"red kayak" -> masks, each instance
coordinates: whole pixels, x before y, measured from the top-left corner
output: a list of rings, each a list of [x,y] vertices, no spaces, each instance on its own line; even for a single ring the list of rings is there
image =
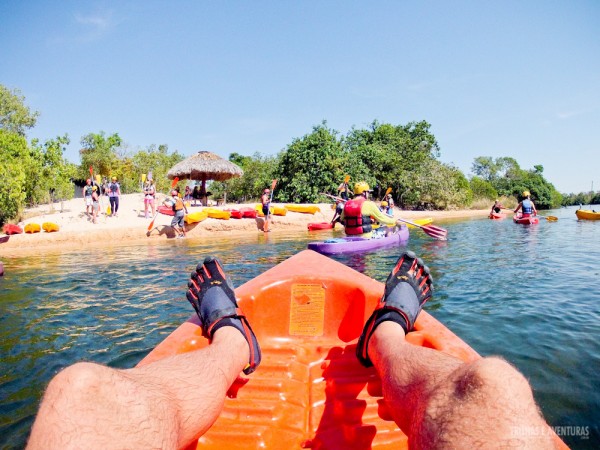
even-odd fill
[[[489,218],[493,220],[501,220],[505,218],[507,216],[503,215],[505,214],[499,213],[492,212],[491,214],[490,212]]]
[[[319,223],[309,223],[308,226],[308,230],[311,231],[319,230],[332,229],[335,227],[335,223],[327,222],[323,222]]]
[[[243,217],[243,213],[239,210],[231,209],[225,209],[225,211],[229,211],[230,213],[230,218],[236,219],[240,219]]]
[[[165,205],[160,205],[162,206],[158,206],[157,211],[162,214],[170,216],[174,216],[174,212],[172,208]]]
[[[8,235],[21,234],[23,233],[23,229],[17,225],[11,224],[5,224],[3,228],[3,232]]]
[[[518,224],[529,225],[534,224],[538,224],[540,219],[536,216],[531,216],[523,217],[522,214],[518,213],[513,216],[513,221]]]
[[[242,214],[242,217],[245,218],[256,218],[257,216],[257,212],[254,208],[244,207],[239,209]]]

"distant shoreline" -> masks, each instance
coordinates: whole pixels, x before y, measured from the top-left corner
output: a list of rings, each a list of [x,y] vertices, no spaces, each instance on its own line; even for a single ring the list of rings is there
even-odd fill
[[[25,211],[29,218],[22,224],[51,222],[60,225],[60,231],[53,233],[44,232],[31,234],[12,235],[6,242],[0,244],[0,257],[15,257],[68,252],[81,249],[90,249],[112,245],[144,243],[149,240],[170,239],[175,236],[169,225],[172,217],[158,214],[153,231],[147,236],[147,229],[153,217],[145,219],[142,193],[121,195],[118,217],[105,217],[108,200],[104,196],[101,211],[97,224],[91,223],[84,213],[85,207],[81,197],[63,202],[64,212],[60,213],[60,202],[53,205],[56,212],[50,213],[50,205],[43,205]],[[261,232],[264,218],[222,220],[209,218],[201,222],[188,227],[188,239],[203,238],[210,236],[218,236],[223,237],[233,233],[237,236],[245,234]],[[286,216],[273,216],[273,221],[270,227],[272,233],[307,230],[307,224],[313,222],[329,222],[334,215],[330,204],[318,204],[320,211],[313,215],[292,212],[288,211]],[[409,219],[432,217],[436,223],[451,219],[462,219],[474,217],[487,217],[490,209],[480,210],[432,211],[403,211],[395,209],[394,217]],[[255,203],[242,205],[230,204],[218,207],[224,209],[235,209],[245,206],[254,207]],[[189,211],[198,211],[200,207],[191,207]]]

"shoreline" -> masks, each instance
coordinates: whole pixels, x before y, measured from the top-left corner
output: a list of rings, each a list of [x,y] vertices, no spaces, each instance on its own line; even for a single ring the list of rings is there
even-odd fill
[[[12,235],[0,244],[0,257],[13,258],[34,255],[68,252],[84,247],[88,249],[109,245],[134,244],[159,240],[167,241],[174,238],[175,234],[170,226],[171,217],[159,213],[154,223],[154,227],[148,236],[148,227],[153,217],[145,218],[142,194],[122,194],[117,217],[107,217],[105,213],[108,205],[108,200],[104,196],[97,224],[93,224],[86,216],[83,199],[78,198],[63,202],[63,212],[60,212],[61,203],[30,208],[25,211],[26,220],[21,223],[22,227],[30,223],[39,223],[50,222],[58,224],[60,228],[59,232],[48,233],[43,231],[39,233]],[[234,219],[224,220],[209,218],[199,223],[186,225],[187,237],[191,239],[203,237],[216,236],[222,237],[233,233],[237,237],[262,231],[264,218],[258,217],[254,219]],[[317,204],[321,210],[313,215],[288,211],[285,216],[272,216],[270,223],[271,233],[307,230],[307,224],[313,222],[329,222],[334,215],[330,203]],[[490,210],[422,211],[406,211],[395,209],[394,218],[412,219],[432,217],[435,224],[454,219],[464,219],[488,216]],[[242,207],[254,207],[255,203],[247,204],[230,204],[219,206],[220,209],[236,209]],[[160,194],[157,198],[157,206],[161,203],[165,196]],[[189,212],[198,211],[202,208],[191,206]],[[284,205],[279,202],[272,205]],[[51,212],[52,208],[59,211]]]

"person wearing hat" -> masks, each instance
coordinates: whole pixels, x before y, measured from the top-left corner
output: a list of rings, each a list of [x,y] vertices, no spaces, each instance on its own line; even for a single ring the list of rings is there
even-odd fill
[[[117,181],[117,177],[113,176],[110,183],[108,185],[108,190],[107,190],[110,202],[111,216],[118,216],[119,200],[121,193],[120,189],[120,185]]]
[[[531,195],[529,191],[524,191],[523,194],[524,199],[519,203],[517,207],[514,211],[515,214],[521,209],[522,213],[522,217],[528,217],[532,215],[537,215],[537,211],[533,201],[530,200]]]
[[[376,221],[382,224],[390,226],[396,225],[396,220],[388,215],[382,212],[376,204],[372,201],[368,200],[368,196],[371,191],[369,186],[366,182],[362,181],[355,184],[354,189],[354,198],[345,203],[341,219],[345,226],[345,233],[348,235],[370,238],[372,234],[372,224]]]
[[[97,219],[99,211],[99,198],[98,187],[94,185],[92,188],[92,221],[95,225],[97,223]]]

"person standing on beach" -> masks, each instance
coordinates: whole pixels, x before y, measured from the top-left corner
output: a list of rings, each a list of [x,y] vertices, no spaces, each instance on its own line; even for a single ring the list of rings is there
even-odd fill
[[[119,199],[121,193],[120,189],[120,185],[117,181],[117,177],[113,176],[111,182],[107,185],[108,189],[107,190],[110,202],[111,216],[118,217]]]
[[[92,203],[93,203],[92,199],[93,187],[91,182],[91,178],[86,180],[86,185],[83,187],[82,194],[83,195],[86,208],[86,215],[89,217],[92,212]]]
[[[267,214],[268,215],[270,204],[270,190],[269,188],[265,188],[261,197],[262,211],[266,218]]]
[[[144,195],[145,218],[148,219],[149,217],[149,213],[148,209],[151,208],[152,214],[154,217],[155,213],[155,196],[156,192],[153,180],[150,177],[147,181],[143,191]]]
[[[97,225],[97,219],[99,211],[99,200],[98,187],[93,185],[92,190],[92,222]]]

